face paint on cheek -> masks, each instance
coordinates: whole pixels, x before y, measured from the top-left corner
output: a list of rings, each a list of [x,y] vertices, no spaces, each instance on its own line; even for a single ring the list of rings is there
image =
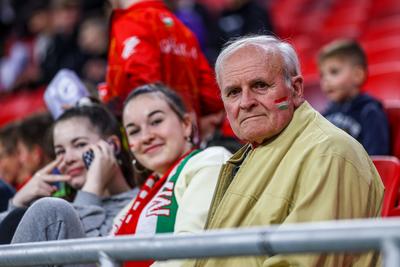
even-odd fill
[[[284,110],[288,109],[289,104],[288,99],[288,97],[281,97],[283,98],[276,99],[274,102],[275,106],[280,110]]]

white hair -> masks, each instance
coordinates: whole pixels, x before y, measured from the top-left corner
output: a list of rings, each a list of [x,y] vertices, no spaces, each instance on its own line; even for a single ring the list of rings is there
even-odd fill
[[[283,73],[285,81],[289,86],[291,83],[291,77],[296,76],[301,74],[300,66],[299,62],[298,57],[292,45],[273,36],[267,35],[258,35],[254,36],[248,36],[239,38],[234,40],[227,43],[222,51],[219,55],[216,61],[215,66],[215,70],[217,82],[220,86],[220,74],[222,70],[222,64],[227,57],[234,53],[241,48],[248,46],[255,46],[267,50],[273,49],[273,51],[281,55],[283,59]]]

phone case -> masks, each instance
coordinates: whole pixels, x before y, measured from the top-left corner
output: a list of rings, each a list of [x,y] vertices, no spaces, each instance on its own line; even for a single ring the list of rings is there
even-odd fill
[[[74,189],[71,186],[64,182],[57,182],[53,184],[59,189],[53,193],[52,196],[55,197],[66,198],[70,196],[74,193]]]
[[[90,169],[89,168],[94,158],[94,153],[92,149],[87,150],[89,151],[84,152],[82,156],[86,169]]]

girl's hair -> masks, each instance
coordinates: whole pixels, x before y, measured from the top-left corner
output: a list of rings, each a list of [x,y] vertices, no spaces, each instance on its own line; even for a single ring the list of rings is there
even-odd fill
[[[185,115],[187,112],[186,106],[180,96],[175,92],[170,89],[166,86],[160,83],[152,83],[144,85],[134,88],[127,97],[124,103],[124,109],[128,103],[132,100],[140,95],[146,94],[153,93],[160,95],[167,103],[175,113],[176,113],[180,120],[183,120]]]
[[[156,94],[166,101],[175,114],[178,116],[179,120],[183,121],[187,111],[186,107],[183,101],[179,95],[175,92],[170,89],[166,86],[160,83],[152,83],[150,84],[142,85],[132,90],[126,99],[123,106],[125,108],[130,101],[141,95],[148,94]],[[141,185],[145,180],[152,172],[144,167],[136,160],[135,167],[136,171],[135,176],[135,180]],[[192,136],[194,132],[193,128],[191,134]]]
[[[121,144],[120,152],[115,155],[119,166],[127,182],[132,187],[136,186],[133,178],[133,174],[132,157],[128,146],[126,137],[122,125],[118,122],[116,118],[105,106],[98,103],[92,103],[81,106],[76,106],[65,111],[55,122],[53,127],[59,122],[68,120],[72,118],[87,118],[94,127],[100,136],[105,139],[112,135],[116,135],[119,139]]]

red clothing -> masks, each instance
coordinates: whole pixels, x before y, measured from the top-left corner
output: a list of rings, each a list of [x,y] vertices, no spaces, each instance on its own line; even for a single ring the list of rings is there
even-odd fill
[[[114,108],[117,112],[121,110],[123,101],[132,89],[143,84],[154,82],[162,82],[178,92],[181,96],[190,110],[194,110],[199,117],[220,111],[223,107],[212,71],[200,49],[197,39],[191,31],[173,15],[161,1],[153,0],[134,4],[130,8],[122,10],[114,10],[111,21],[110,40],[108,59],[108,68],[105,87],[100,89],[100,95],[104,101],[116,104]]]
[[[27,177],[22,181],[24,182],[18,183],[13,184],[13,186],[16,190],[17,192],[25,186],[29,181],[32,177],[33,176],[29,176]]]

